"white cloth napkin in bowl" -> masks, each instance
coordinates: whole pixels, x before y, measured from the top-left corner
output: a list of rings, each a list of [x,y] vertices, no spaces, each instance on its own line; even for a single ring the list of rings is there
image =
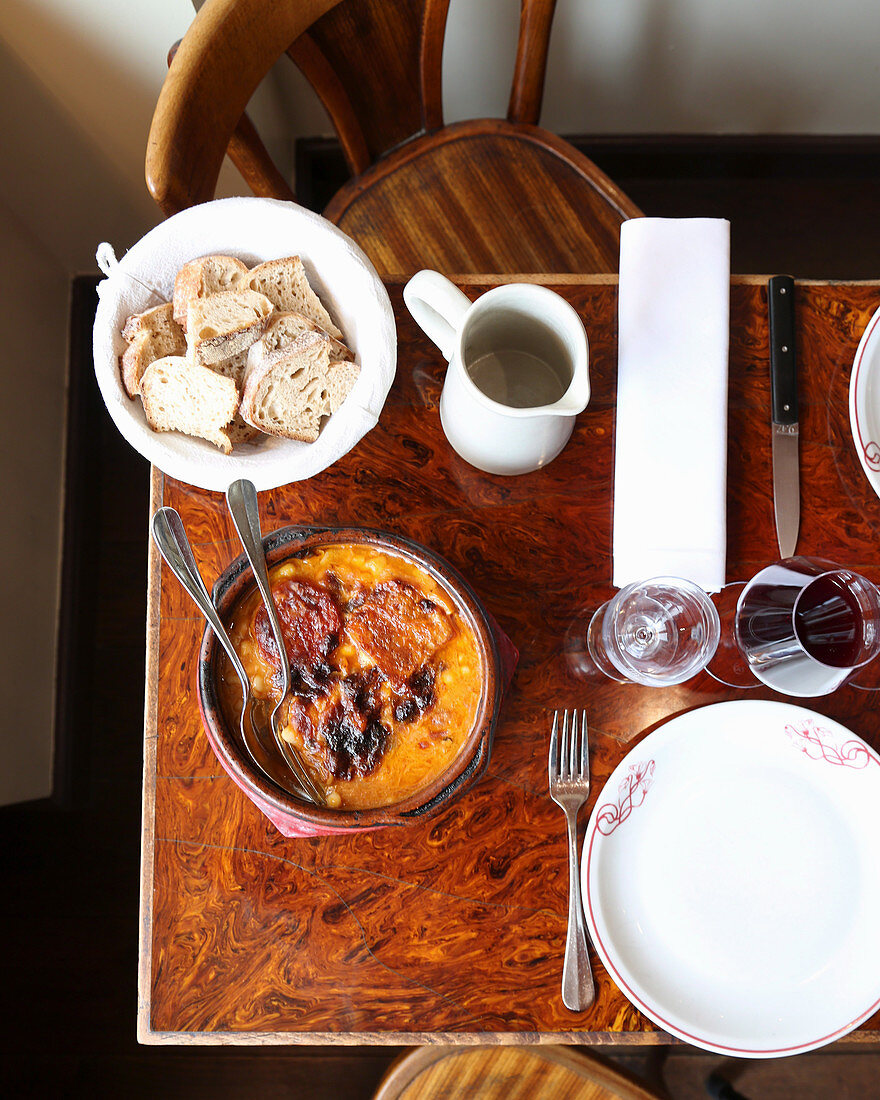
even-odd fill
[[[727,416],[729,323],[729,222],[718,219],[637,218],[622,224],[620,241],[618,363],[613,542],[613,579],[615,587],[661,575],[684,577],[712,593],[725,584]]]

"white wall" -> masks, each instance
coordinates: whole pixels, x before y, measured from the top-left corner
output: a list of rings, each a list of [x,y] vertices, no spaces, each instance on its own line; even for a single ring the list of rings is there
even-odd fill
[[[549,57],[542,124],[557,133],[794,133],[839,134],[876,133],[879,125],[880,70],[876,50],[880,41],[880,5],[873,0],[842,0],[830,5],[811,0],[558,0]],[[445,62],[447,118],[451,119],[505,112],[520,0],[452,0]]]
[[[864,134],[877,132],[880,76],[876,55],[880,34],[880,5],[871,0],[842,0],[831,6],[807,0],[558,0],[549,55],[542,124],[558,133],[669,133]],[[451,0],[444,60],[444,107],[447,121],[505,114],[515,56],[520,0]],[[325,115],[302,78],[286,62],[273,77],[293,101],[276,109],[269,133],[275,141],[284,125],[293,136],[330,133]]]

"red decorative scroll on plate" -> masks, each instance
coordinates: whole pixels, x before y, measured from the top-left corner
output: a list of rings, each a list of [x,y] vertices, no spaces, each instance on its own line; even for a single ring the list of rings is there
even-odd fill
[[[830,764],[859,770],[864,768],[875,759],[865,744],[857,740],[852,740],[840,745],[834,744],[834,734],[810,720],[797,725],[787,724],[784,731],[797,748],[811,759],[825,761]]]
[[[605,835],[609,835],[630,816],[632,810],[642,804],[653,781],[655,766],[654,759],[630,765],[619,785],[617,802],[603,804],[597,812],[596,827]]]
[[[874,441],[862,442],[863,451],[866,461],[872,469],[880,470],[880,445]]]

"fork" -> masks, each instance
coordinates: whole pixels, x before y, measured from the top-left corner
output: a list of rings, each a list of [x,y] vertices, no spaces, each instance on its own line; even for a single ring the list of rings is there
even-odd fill
[[[320,806],[325,804],[324,794],[310,776],[295,749],[282,735],[280,729],[280,710],[290,694],[290,671],[284,639],[275,604],[271,591],[261,533],[257,492],[252,482],[242,479],[231,484],[227,490],[227,502],[233,522],[252,570],[266,610],[280,659],[282,684],[280,696],[270,715],[270,726],[278,751],[309,800]]]
[[[580,746],[578,740],[578,712],[563,710],[561,738],[557,737],[560,711],[554,711],[549,752],[549,788],[551,797],[565,812],[568,830],[569,866],[569,902],[568,925],[562,983],[563,1004],[572,1011],[586,1010],[595,1000],[595,987],[590,967],[581,895],[577,840],[577,818],[580,807],[586,802],[589,792],[589,751],[586,713],[582,711],[580,721]]]

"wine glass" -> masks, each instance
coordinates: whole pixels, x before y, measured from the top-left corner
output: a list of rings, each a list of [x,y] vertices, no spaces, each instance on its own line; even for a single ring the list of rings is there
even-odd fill
[[[880,590],[863,576],[820,558],[796,557],[784,559],[760,571],[744,588],[738,600],[734,625],[736,640],[755,676],[768,686],[784,694],[805,698],[832,693],[880,653]]]
[[[623,682],[630,681],[649,686],[668,686],[684,682],[702,670],[715,652],[720,638],[720,620],[714,605],[702,588],[682,578],[658,577],[626,586],[593,614],[586,632],[586,649],[596,668],[613,679]]]

